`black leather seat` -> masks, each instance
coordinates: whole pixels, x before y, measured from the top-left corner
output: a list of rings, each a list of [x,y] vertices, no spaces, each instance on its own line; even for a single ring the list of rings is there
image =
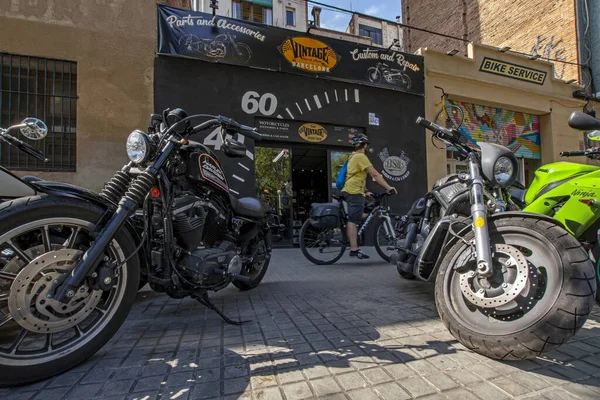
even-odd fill
[[[237,198],[230,196],[232,208],[235,214],[240,216],[259,219],[264,217],[272,209],[269,205],[263,202],[256,198],[250,197]]]
[[[28,176],[23,176],[22,179],[28,182],[33,182],[42,181],[43,179],[34,176],[30,176],[26,175]]]

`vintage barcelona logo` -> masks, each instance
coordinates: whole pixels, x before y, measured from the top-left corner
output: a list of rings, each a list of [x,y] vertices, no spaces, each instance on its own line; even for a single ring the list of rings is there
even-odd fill
[[[317,73],[322,72],[329,72],[339,63],[340,57],[330,46],[318,40],[306,37],[293,37],[285,40],[278,48],[287,61],[294,67],[304,71]]]
[[[327,133],[326,129],[322,126],[318,124],[312,123],[307,123],[303,125],[298,129],[299,136],[303,139],[309,142],[318,143],[316,142],[321,142],[327,138]]]

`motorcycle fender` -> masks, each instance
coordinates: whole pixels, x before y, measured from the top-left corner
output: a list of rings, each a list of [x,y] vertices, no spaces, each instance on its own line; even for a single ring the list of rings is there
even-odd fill
[[[531,218],[540,219],[544,220],[557,225],[564,229],[567,229],[561,222],[551,217],[546,215],[528,212],[522,211],[509,211],[505,212],[494,214],[488,216],[488,221],[497,220],[497,219],[515,217]]]
[[[0,166],[0,199],[14,199],[22,197],[37,195],[37,193],[34,187],[29,183],[13,174],[8,170]]]
[[[88,201],[103,208],[114,211],[117,207],[117,205],[103,198],[95,192],[84,188],[69,184],[60,182],[39,181],[32,183],[38,191],[46,194],[50,196],[72,198]],[[135,242],[139,244],[141,240],[141,236],[131,220],[128,220],[125,225]],[[141,271],[145,274],[150,264],[144,251],[140,251]]]

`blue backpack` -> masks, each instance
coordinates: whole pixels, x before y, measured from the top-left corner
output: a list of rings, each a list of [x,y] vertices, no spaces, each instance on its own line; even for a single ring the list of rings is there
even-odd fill
[[[345,185],[346,179],[347,181],[347,176],[348,164],[351,157],[343,164],[343,165],[337,176],[336,181],[336,187],[337,187],[339,191],[341,191]]]

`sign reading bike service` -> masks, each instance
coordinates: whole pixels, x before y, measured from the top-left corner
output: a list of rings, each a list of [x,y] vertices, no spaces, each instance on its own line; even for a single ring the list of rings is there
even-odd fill
[[[539,70],[507,62],[493,59],[485,56],[480,67],[480,71],[503,76],[540,85],[543,85],[547,74],[546,72]]]
[[[424,90],[423,57],[416,55],[372,47],[341,40],[269,26],[257,23],[176,8],[158,4],[158,34],[157,53],[163,55],[181,56],[209,61],[312,76],[322,78],[367,84],[422,95]]]

